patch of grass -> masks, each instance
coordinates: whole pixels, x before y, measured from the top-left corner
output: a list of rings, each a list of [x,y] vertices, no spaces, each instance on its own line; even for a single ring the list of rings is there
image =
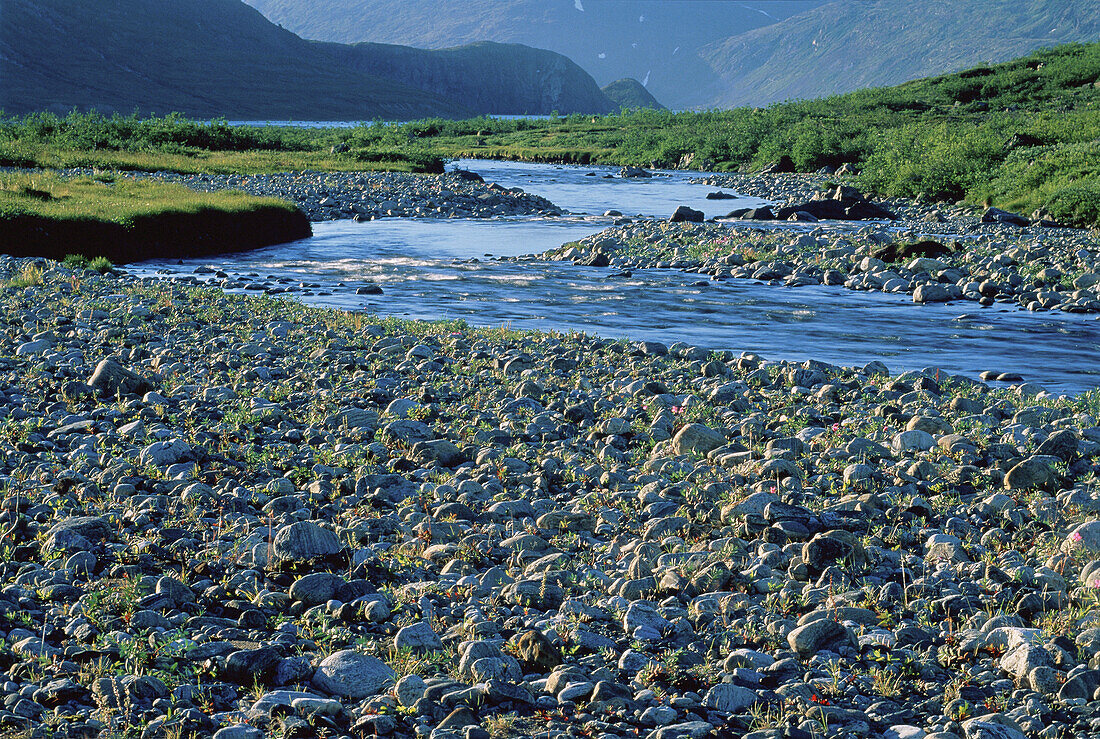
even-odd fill
[[[123,178],[107,182],[91,178],[66,179],[52,173],[0,173],[0,235],[7,253],[62,258],[74,251],[88,259],[87,266],[100,272],[111,269],[113,261],[126,261],[168,254],[190,255],[253,247],[309,236],[309,222],[292,204],[269,198],[258,198],[234,190],[203,194],[177,184]],[[80,257],[68,256],[73,264],[80,264]]]
[[[43,284],[43,271],[41,267],[32,263],[28,263],[23,266],[18,273],[8,280],[8,286],[18,288],[38,286]]]

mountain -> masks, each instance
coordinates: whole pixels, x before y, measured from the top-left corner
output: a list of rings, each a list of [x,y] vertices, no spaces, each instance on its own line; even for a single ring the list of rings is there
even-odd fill
[[[604,94],[609,98],[621,109],[628,109],[647,108],[661,110],[665,109],[648,90],[638,81],[632,78],[625,78],[615,81],[601,88]]]
[[[12,115],[45,109],[57,111],[94,108],[102,112],[182,113],[199,118],[223,116],[236,119],[358,120],[375,118],[464,117],[486,113],[600,113],[617,109],[585,72],[560,54],[517,45],[482,44],[463,49],[429,51],[391,46],[350,46],[309,41],[277,26],[238,0],[3,0],[0,28],[0,110]]]
[[[547,114],[555,110],[559,112],[603,113],[617,111],[618,107],[601,90],[592,77],[563,55],[522,45],[481,42],[451,49],[429,50],[386,44],[364,43],[347,46],[336,44],[318,44],[334,54],[334,61],[341,60],[354,70],[396,81],[456,101],[481,113],[494,114]]]
[[[271,19],[308,38],[344,42],[366,41],[407,44],[435,48],[482,40],[522,43],[559,52],[573,59],[603,85],[624,77],[638,78],[657,99],[674,109],[760,105],[791,98],[809,98],[963,69],[978,63],[1003,61],[1040,48],[1073,41],[1089,42],[1100,38],[1100,3],[1095,0],[762,0],[344,0],[246,0]]]
[[[707,102],[718,91],[711,88],[719,79],[698,54],[702,46],[769,24],[822,4],[826,0],[746,0],[742,2],[705,0],[453,0],[246,0],[272,20],[306,38],[347,43],[366,41],[440,48],[486,40],[530,45],[564,54],[579,64],[602,85],[628,76],[639,80],[662,103],[678,110]]]
[[[788,99],[811,98],[864,88],[896,84],[915,78],[958,70],[978,64],[1004,61],[1041,48],[1072,41],[1094,41],[1100,38],[1100,4],[1093,0],[951,0],[835,0],[763,28],[758,28],[702,48],[701,56],[720,79],[720,91],[708,101],[711,106],[759,105]]]

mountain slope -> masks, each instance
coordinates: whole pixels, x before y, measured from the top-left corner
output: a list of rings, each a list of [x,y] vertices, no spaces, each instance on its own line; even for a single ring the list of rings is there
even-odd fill
[[[708,0],[304,0],[246,0],[271,19],[308,38],[335,41],[368,41],[441,47],[481,40],[522,43],[556,51],[574,59],[602,85],[623,77],[639,78],[658,100],[675,109],[763,104],[790,98],[810,98],[961,69],[977,63],[1006,60],[1038,48],[1074,41],[1088,42],[1100,39],[1100,1],[1086,0],[814,0],[719,2]]]
[[[463,0],[245,0],[276,22],[306,38],[345,43],[365,41],[440,48],[486,40],[522,44],[553,50],[575,61],[602,85],[628,76],[642,81],[658,100],[676,109],[704,103],[715,93],[709,86],[718,79],[697,54],[702,46],[776,21],[821,4],[824,0],[746,0],[742,2],[716,2],[712,0]]]
[[[648,90],[637,80],[630,78],[624,78],[613,82],[601,88],[605,95],[611,99],[620,109],[633,109],[640,108],[665,109]]]
[[[188,115],[304,119],[383,116],[401,118],[428,115],[463,115],[467,108],[414,88],[311,62],[316,56],[311,44],[269,23],[259,13],[235,0],[183,0],[167,3],[132,0],[4,0],[4,20],[0,37],[3,85],[0,89],[0,107],[10,114],[42,109],[66,110],[72,107],[95,107],[103,111],[182,112]]]
[[[532,103],[553,101],[560,112],[604,112],[614,107],[589,77],[563,57],[524,47],[429,52],[391,47],[372,55],[353,47],[309,42],[275,25],[239,0],[3,0],[0,32],[0,109],[11,115],[49,108],[62,113],[72,108],[151,113],[180,112],[197,117],[224,116],[245,119],[354,120],[376,118],[407,119],[431,116],[460,117],[494,112],[549,113],[554,107],[539,108]],[[419,64],[432,71],[412,69]]]
[[[483,42],[450,49],[427,50],[395,45],[364,43],[352,45],[320,44],[353,69],[406,84],[464,104],[480,113],[497,114],[546,114],[556,110],[562,112],[607,113],[617,109],[589,75],[567,58],[556,53],[515,44]]]
[[[710,100],[712,106],[729,107],[840,93],[866,87],[895,84],[915,78],[964,68],[977,63],[1003,61],[1040,48],[1070,41],[1093,41],[1100,37],[1100,4],[1092,0],[954,0],[950,4],[935,0],[835,0],[772,25],[743,33],[702,49],[701,55],[720,79],[721,91]]]

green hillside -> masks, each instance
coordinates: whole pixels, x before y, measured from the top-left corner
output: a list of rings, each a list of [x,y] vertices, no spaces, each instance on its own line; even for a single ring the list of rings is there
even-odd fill
[[[709,106],[722,107],[818,97],[877,86],[890,85],[921,77],[964,69],[975,64],[1006,61],[1040,48],[1070,42],[1090,42],[1100,39],[1100,4],[1092,0],[918,0],[833,0],[768,26],[747,31],[702,48],[701,57],[720,79],[715,96],[706,101]]]

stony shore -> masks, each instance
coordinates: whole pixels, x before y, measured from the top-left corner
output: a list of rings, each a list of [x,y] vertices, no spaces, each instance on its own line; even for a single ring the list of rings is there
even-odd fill
[[[485,183],[479,176],[465,172],[450,172],[439,175],[380,172],[316,172],[304,171],[264,175],[183,175],[168,173],[143,174],[139,176],[178,182],[197,190],[208,191],[235,189],[254,195],[280,198],[294,203],[313,221],[346,219],[367,220],[388,217],[439,218],[479,218],[524,215],[558,215],[562,212],[545,198],[524,192],[521,188],[504,188],[494,183]]]
[[[772,739],[823,736],[1000,739],[1100,736],[1100,521],[1098,394],[1055,398],[1028,384],[1000,390],[931,369],[893,377],[878,363],[856,368],[781,362],[694,347],[373,319],[267,297],[240,297],[174,283],[73,271],[40,259],[38,269],[0,257],[3,381],[0,388],[3,560],[0,565],[1,734],[26,736],[409,737],[741,737]]]
[[[746,278],[789,286],[836,285],[854,289],[910,294],[917,303],[973,300],[985,305],[1010,302],[1033,311],[1058,310],[1077,313],[1100,313],[1100,242],[1093,233],[1077,229],[1034,227],[1022,228],[999,223],[982,223],[974,214],[945,216],[942,210],[929,207],[936,219],[869,223],[851,222],[815,227],[807,224],[801,232],[775,228],[753,222],[681,223],[642,221],[619,225],[549,252],[539,257],[627,269],[674,268],[710,275],[714,279]],[[909,210],[921,208],[910,202]]]

